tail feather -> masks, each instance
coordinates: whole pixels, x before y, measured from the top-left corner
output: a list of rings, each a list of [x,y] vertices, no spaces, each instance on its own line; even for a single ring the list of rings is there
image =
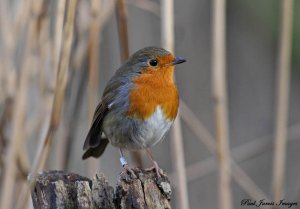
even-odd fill
[[[98,147],[101,143],[102,139],[102,132],[98,130],[95,124],[95,122],[90,129],[83,146],[83,150],[86,150],[90,148],[94,148]]]
[[[106,138],[101,138],[100,142],[99,143],[96,147],[89,147],[85,153],[83,154],[82,159],[84,160],[90,157],[98,158],[99,157],[102,155],[106,147],[109,142],[110,141]]]

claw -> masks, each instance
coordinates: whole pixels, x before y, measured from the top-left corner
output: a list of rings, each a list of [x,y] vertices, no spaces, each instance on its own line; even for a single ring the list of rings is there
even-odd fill
[[[121,164],[124,169],[125,170],[120,173],[123,174],[125,173],[123,172],[130,173],[132,177],[133,178],[137,178],[137,177],[132,169],[132,168],[129,167],[127,162],[125,158],[124,157],[122,150],[121,148],[120,150],[120,156],[121,154],[120,160]]]
[[[156,161],[153,161],[153,166],[144,170],[149,171],[155,170],[155,171],[157,175],[157,177],[159,177],[160,178],[163,173],[161,169],[159,167]]]
[[[127,164],[123,166],[124,170],[122,173],[126,172],[130,174],[132,177],[133,178],[135,178],[136,180],[137,177],[132,169],[133,168],[130,168]]]
[[[147,151],[147,153],[151,160],[153,164],[154,165],[150,168],[145,170],[148,171],[155,170],[156,173],[159,178],[161,177],[161,174],[164,175],[162,171],[159,167],[157,163],[154,159],[149,148],[145,150]]]

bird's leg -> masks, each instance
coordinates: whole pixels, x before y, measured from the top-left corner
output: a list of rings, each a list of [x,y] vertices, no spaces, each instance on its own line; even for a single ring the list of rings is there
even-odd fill
[[[159,168],[158,164],[154,159],[152,154],[149,148],[147,149],[146,150],[147,154],[151,160],[153,164],[154,165],[150,168],[145,170],[152,170],[154,169],[158,177],[162,177],[161,176],[160,174],[163,174],[160,168]]]
[[[129,172],[132,176],[133,178],[137,178],[137,177],[132,169],[129,167],[127,162],[123,154],[123,152],[121,148],[119,149],[120,153],[120,157],[121,155],[120,160],[122,166],[125,170],[125,171]]]

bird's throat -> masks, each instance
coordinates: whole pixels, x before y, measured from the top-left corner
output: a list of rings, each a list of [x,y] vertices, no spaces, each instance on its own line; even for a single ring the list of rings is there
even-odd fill
[[[158,105],[162,108],[164,116],[169,120],[174,120],[177,114],[178,108],[178,94],[176,86],[175,86],[173,77],[174,71],[174,67],[171,66],[164,69],[154,70],[149,69],[139,76],[133,79],[134,87],[129,94],[129,109],[127,113],[128,116],[143,119],[145,120],[150,117],[155,111]]]

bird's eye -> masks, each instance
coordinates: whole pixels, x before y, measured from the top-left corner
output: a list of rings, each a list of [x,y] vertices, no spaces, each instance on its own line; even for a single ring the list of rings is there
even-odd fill
[[[151,59],[149,62],[150,65],[153,66],[157,66],[158,62],[156,59]]]

